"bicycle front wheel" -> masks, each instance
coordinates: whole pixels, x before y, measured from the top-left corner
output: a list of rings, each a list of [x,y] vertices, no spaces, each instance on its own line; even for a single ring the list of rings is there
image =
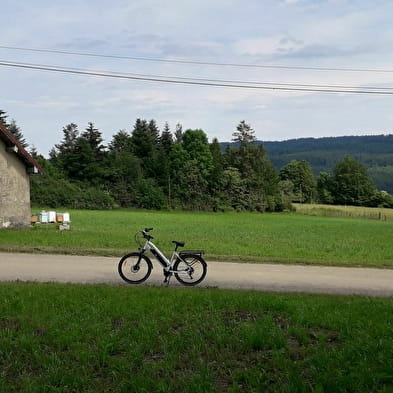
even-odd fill
[[[205,278],[207,271],[207,265],[203,258],[198,255],[193,255],[189,255],[183,256],[175,262],[173,269],[174,270],[174,274],[177,280],[184,285],[193,286],[198,284]]]
[[[150,276],[152,269],[152,264],[149,258],[137,252],[133,252],[122,257],[118,265],[118,272],[122,279],[128,283],[133,284],[138,284],[143,282]]]

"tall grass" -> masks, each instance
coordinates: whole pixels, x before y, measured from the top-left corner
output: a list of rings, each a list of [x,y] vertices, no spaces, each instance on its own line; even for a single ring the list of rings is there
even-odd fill
[[[371,208],[365,207],[347,206],[327,205],[315,204],[295,204],[296,211],[301,214],[317,216],[324,217],[338,217],[355,218],[376,220],[389,221],[393,221],[393,209],[381,208]]]
[[[185,240],[187,249],[205,249],[207,260],[224,260],[258,262],[302,263],[311,264],[353,266],[370,266],[393,267],[393,222],[371,220],[310,216],[299,214],[280,214],[165,212],[119,210],[109,211],[92,211],[72,210],[71,215],[71,231],[59,232],[56,225],[39,225],[29,229],[0,231],[0,251],[15,251],[107,255],[120,256],[127,252],[136,248],[133,238],[134,233],[145,227],[154,227],[153,235],[158,246],[168,253],[172,250],[172,240]]]

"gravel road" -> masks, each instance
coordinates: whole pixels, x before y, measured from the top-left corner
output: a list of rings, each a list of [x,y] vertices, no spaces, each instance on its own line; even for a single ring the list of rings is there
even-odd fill
[[[389,297],[393,297],[393,269],[351,268],[269,264],[255,264],[224,262],[208,262],[208,272],[206,278],[199,286],[206,287],[214,287],[230,289],[249,289],[263,291],[316,293],[333,294],[356,294]],[[127,285],[120,277],[117,272],[117,265],[119,258],[83,256],[32,254],[0,253],[0,281],[25,281],[75,283],[93,284],[98,283],[114,285]],[[153,261],[154,268],[151,276],[144,285],[163,285],[162,269],[159,264]],[[169,285],[179,286],[174,277]]]

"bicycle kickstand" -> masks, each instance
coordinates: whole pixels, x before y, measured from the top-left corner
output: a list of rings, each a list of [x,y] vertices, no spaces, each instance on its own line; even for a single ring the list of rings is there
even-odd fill
[[[165,275],[164,282],[162,283],[166,284],[167,288],[169,286],[171,277],[172,277],[172,273],[170,272],[168,272],[164,270],[164,277]]]

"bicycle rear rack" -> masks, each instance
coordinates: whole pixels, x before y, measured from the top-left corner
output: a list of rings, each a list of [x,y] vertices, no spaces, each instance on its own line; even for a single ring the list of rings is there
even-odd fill
[[[202,256],[204,254],[204,250],[184,250],[178,253],[180,254],[178,255],[182,256],[195,255]]]

